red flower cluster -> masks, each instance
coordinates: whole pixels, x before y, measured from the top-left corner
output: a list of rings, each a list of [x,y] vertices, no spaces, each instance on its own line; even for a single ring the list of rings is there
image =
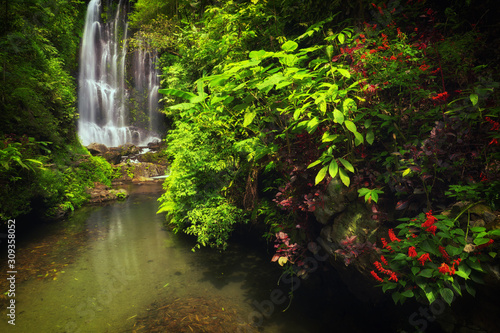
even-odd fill
[[[385,238],[381,238],[381,241],[383,245],[383,248],[385,248],[390,251],[393,252],[393,251],[390,245],[389,246]]]
[[[378,274],[373,270],[370,272],[373,277],[378,281],[380,282],[384,282],[384,280],[378,276]]]
[[[423,228],[427,228],[426,231],[432,233],[434,236],[437,229],[437,228],[434,224],[437,220],[438,219],[433,216],[432,215],[432,210],[431,210],[425,214],[427,218],[425,222],[421,224],[422,229]]]
[[[413,246],[409,248],[408,251],[408,255],[410,258],[418,256],[417,255],[417,253],[415,247],[414,248]]]
[[[433,261],[430,258],[429,253],[424,253],[426,254],[423,254],[417,259],[421,264],[423,267],[424,265],[427,260],[429,261]]]
[[[456,270],[455,269],[455,265],[459,266],[458,265],[460,264],[461,260],[459,257],[458,259],[454,260],[451,268],[449,265],[445,263],[442,263],[440,267],[438,269],[440,273],[445,274],[449,274],[450,276],[454,274],[455,274]]]
[[[433,100],[441,101],[445,101],[447,100],[449,96],[448,92],[444,91],[446,92],[441,93],[436,96],[432,97]]]
[[[454,274],[455,274],[455,270],[453,266],[450,270],[450,268],[446,263],[442,263],[440,267],[438,269],[440,273],[445,274],[449,274],[450,276]]]
[[[392,280],[396,282],[398,281],[397,274],[394,272],[390,270],[383,268],[382,264],[380,262],[376,261],[375,260],[374,264],[377,269],[382,273],[390,276],[388,280]]]
[[[419,67],[421,69],[419,70],[426,71],[429,67],[429,65],[423,64]]]
[[[496,131],[500,130],[500,123],[491,119],[490,117],[485,117],[485,120],[491,124],[492,126],[493,127],[489,130],[492,131]]]
[[[381,256],[381,261],[386,265],[388,265],[388,261],[386,260],[384,256]]]
[[[439,250],[441,254],[442,254],[444,259],[449,263],[450,262],[450,258],[449,254],[448,254],[443,246],[439,246]]]
[[[398,241],[396,242],[401,242],[401,240],[397,238],[393,230],[394,229],[389,229],[388,231],[390,240],[392,241],[390,242],[393,242]]]

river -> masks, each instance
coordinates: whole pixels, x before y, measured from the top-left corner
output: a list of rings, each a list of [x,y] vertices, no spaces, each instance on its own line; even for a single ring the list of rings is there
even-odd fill
[[[170,323],[192,321],[187,327],[195,332],[230,332],[238,330],[242,332],[315,332],[326,331],[324,322],[307,314],[312,307],[299,299],[284,313],[289,301],[281,302],[288,291],[287,286],[276,287],[282,269],[270,260],[271,256],[262,245],[242,237],[231,244],[225,253],[210,249],[191,250],[195,239],[166,230],[163,226],[164,215],[156,215],[160,185],[145,185],[128,188],[133,193],[127,200],[99,207],[80,209],[69,219],[48,225],[41,223],[17,231],[19,260],[36,260],[35,256],[51,258],[40,268],[33,264],[27,265],[25,271],[39,270],[37,276],[28,278],[19,270],[15,293],[16,307],[15,326],[7,324],[5,307],[3,307],[0,331],[53,333],[60,332],[143,332],[160,313],[158,308],[170,309]],[[278,297],[281,304],[271,306],[269,300]]]

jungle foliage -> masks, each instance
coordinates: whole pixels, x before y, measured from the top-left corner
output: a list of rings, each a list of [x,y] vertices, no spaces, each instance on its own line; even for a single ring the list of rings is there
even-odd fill
[[[88,198],[86,187],[93,187],[93,181],[108,182],[112,170],[106,161],[92,156],[79,144],[76,133],[76,82],[80,36],[83,29],[86,3],[78,0],[2,0],[1,5],[0,64],[0,217],[2,221],[35,211],[43,216],[55,217],[82,205]]]
[[[166,9],[154,18],[137,6],[135,16],[147,29],[151,42],[160,49],[165,111],[176,128],[167,135],[173,175],[166,181],[161,208],[178,230],[203,231],[202,244],[224,244],[236,220],[229,211],[217,220],[224,233],[205,233],[212,228],[191,217],[198,208],[210,215],[205,203],[214,202],[213,211],[223,203],[242,209],[246,216],[239,221],[266,221],[269,238],[281,231],[295,234],[299,242],[312,238],[315,229],[312,215],[328,182],[337,176],[346,187],[357,190],[375,212],[374,217],[384,224],[399,217],[408,217],[437,206],[443,207],[457,200],[483,199],[494,208],[499,208],[498,145],[498,54],[494,51],[499,42],[492,31],[499,31],[486,5],[475,5],[468,1],[447,5],[434,1],[332,2],[260,1],[199,2],[190,16],[186,2],[181,13]]]

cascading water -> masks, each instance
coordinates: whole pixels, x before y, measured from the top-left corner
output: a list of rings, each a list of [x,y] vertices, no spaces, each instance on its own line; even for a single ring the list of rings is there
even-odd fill
[[[156,51],[150,48],[147,43],[142,40],[139,40],[136,51],[134,53],[134,64],[133,68],[134,80],[134,84],[136,92],[136,97],[147,110],[147,113],[149,117],[149,130],[154,133],[157,129],[156,127],[158,123],[158,105],[159,95],[158,91],[159,87],[159,78],[155,64],[157,60],[157,56]],[[154,139],[153,137],[149,139]]]
[[[121,0],[116,4],[109,0],[106,5],[107,10],[103,11],[101,0],[91,0],[88,6],[82,42],[80,62],[79,91],[79,134],[82,144],[87,145],[93,142],[102,143],[108,146],[116,146],[127,143],[141,145],[158,138],[153,135],[155,128],[151,125],[156,124],[158,104],[158,75],[155,68],[156,55],[152,50],[136,51],[133,75],[136,87],[128,87],[126,83],[127,79],[126,70],[128,46],[127,41],[128,25],[127,20],[128,0]],[[150,123],[146,125],[141,129],[136,126],[130,126],[128,112],[128,97],[130,90],[147,92],[148,98],[137,107],[149,116]],[[100,18],[105,11],[105,19]],[[138,75],[143,77],[137,79]]]

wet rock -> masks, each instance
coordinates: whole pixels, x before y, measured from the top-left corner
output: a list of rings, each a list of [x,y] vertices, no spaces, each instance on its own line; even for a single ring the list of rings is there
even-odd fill
[[[122,157],[119,151],[115,150],[110,150],[103,154],[102,157],[111,164],[119,164],[121,160]]]
[[[354,202],[349,205],[347,209],[334,219],[334,223],[331,225],[323,228],[321,232],[322,238],[332,243],[337,244],[348,237],[356,235],[358,241],[363,243],[367,241],[374,243],[376,242],[376,237],[375,233],[379,224],[371,218],[372,213],[366,207],[366,205],[359,202]]]
[[[167,166],[151,163],[122,163],[117,166],[120,168],[120,172],[121,176],[115,179],[115,181],[125,181],[144,182],[153,181],[152,177],[165,175],[165,173],[167,170]]]
[[[87,146],[88,151],[94,156],[99,155],[101,155],[105,153],[109,150],[107,146],[103,144],[99,143],[91,143],[91,144]]]
[[[328,224],[333,216],[341,212],[345,209],[348,202],[346,196],[346,188],[337,177],[336,179],[332,179],[328,185],[326,192],[322,198],[323,205],[320,205],[315,209],[314,214],[317,220],[318,221],[323,224]]]
[[[121,156],[128,156],[138,154],[140,151],[140,149],[136,146],[132,144],[127,143],[118,147],[119,153],[120,151]]]
[[[90,198],[89,202],[92,203],[99,203],[108,201],[112,200],[116,200],[116,194],[115,194],[110,191],[111,189],[107,186],[103,184],[99,183],[95,183],[93,188],[86,190],[90,194]]]

